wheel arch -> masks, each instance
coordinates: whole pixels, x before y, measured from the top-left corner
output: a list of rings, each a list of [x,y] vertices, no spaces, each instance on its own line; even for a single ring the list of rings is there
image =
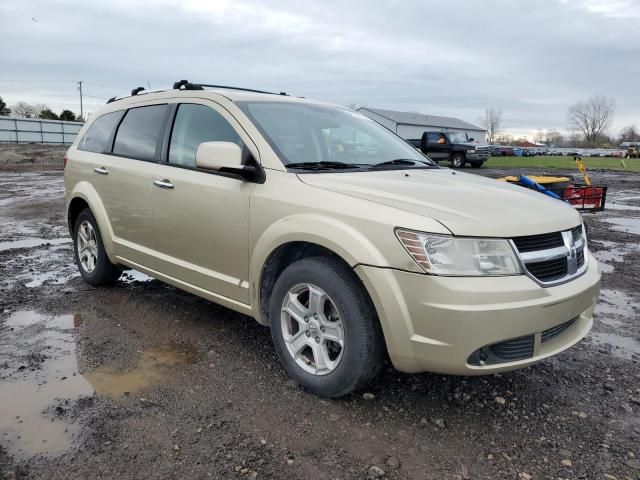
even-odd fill
[[[114,263],[115,252],[113,238],[113,230],[105,208],[95,188],[87,182],[80,182],[74,188],[68,200],[68,204],[66,209],[69,232],[73,237],[76,218],[84,208],[89,208],[94,216],[98,224],[105,249],[110,260]]]
[[[290,264],[300,259],[315,256],[325,256],[335,258],[352,270],[357,264],[385,265],[386,261],[381,253],[366,237],[347,225],[341,224],[332,219],[320,219],[311,214],[308,218],[286,219],[280,220],[267,229],[256,243],[251,262],[252,291],[254,300],[255,319],[264,326],[270,323],[267,303],[273,286],[280,273]],[[365,291],[370,296],[365,286],[354,271],[354,276]]]

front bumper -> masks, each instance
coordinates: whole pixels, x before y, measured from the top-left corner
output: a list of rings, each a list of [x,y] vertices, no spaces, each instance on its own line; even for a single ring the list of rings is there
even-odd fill
[[[467,153],[466,156],[467,161],[474,162],[481,161],[485,161],[489,158],[490,154],[486,152],[481,153],[478,152],[474,153]]]
[[[581,276],[565,284],[544,288],[526,276],[494,277],[440,277],[360,265],[355,269],[371,295],[381,322],[390,357],[396,369],[407,372],[427,371],[448,374],[473,375],[499,372],[524,367],[565,350],[583,338],[591,329],[593,310],[599,295],[601,277],[594,258],[590,257],[588,270]],[[480,348],[529,336],[533,338],[531,355],[526,358],[497,363],[473,361]],[[574,320],[552,338],[542,341],[544,332],[549,332],[570,320]]]

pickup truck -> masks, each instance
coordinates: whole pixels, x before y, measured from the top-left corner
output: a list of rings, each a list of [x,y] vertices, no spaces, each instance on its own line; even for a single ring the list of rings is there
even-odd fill
[[[479,168],[489,158],[490,154],[488,145],[480,145],[473,143],[474,138],[470,138],[463,132],[434,132],[428,131],[423,133],[421,140],[409,140],[409,142],[434,161],[449,160],[453,168],[463,168],[467,162],[474,168]]]

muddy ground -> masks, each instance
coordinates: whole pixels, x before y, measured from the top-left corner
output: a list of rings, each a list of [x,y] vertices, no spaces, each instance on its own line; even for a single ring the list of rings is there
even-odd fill
[[[372,477],[424,479],[640,479],[640,279],[640,174],[593,172],[594,181],[609,184],[608,210],[586,216],[591,245],[603,269],[603,290],[592,333],[574,348],[530,368],[496,376],[465,378],[429,374],[409,375],[386,368],[367,389],[339,400],[325,400],[308,393],[287,378],[277,360],[268,329],[243,316],[129,270],[115,287],[94,289],[81,281],[72,260],[72,248],[64,224],[62,171],[30,171],[9,161],[0,175],[0,478],[140,478],[359,479]],[[481,174],[499,176],[502,171],[482,169]]]

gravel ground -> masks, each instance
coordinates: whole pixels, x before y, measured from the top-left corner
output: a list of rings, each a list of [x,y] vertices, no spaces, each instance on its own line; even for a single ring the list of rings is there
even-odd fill
[[[586,215],[591,245],[603,269],[603,290],[592,334],[564,353],[524,370],[493,376],[468,378],[427,374],[404,374],[387,367],[367,389],[339,400],[324,400],[306,392],[286,377],[278,362],[268,330],[248,318],[129,270],[115,287],[94,289],[81,281],[73,264],[72,247],[64,227],[62,175],[60,171],[0,171],[0,478],[133,478],[412,479],[640,479],[640,277],[640,174],[593,172],[594,181],[610,185],[607,211]],[[482,169],[481,174],[500,177],[503,171]]]

